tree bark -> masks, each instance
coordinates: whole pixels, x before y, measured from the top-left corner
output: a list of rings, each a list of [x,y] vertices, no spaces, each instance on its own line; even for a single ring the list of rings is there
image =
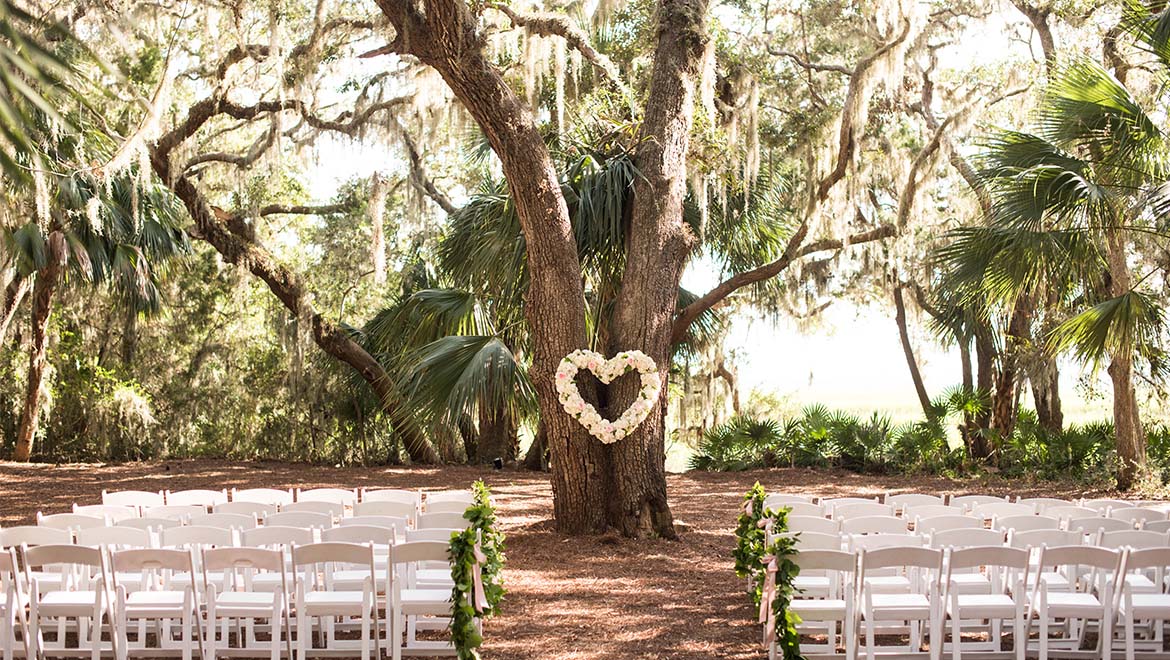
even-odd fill
[[[976,357],[976,388],[985,396],[989,396],[994,386],[995,374],[995,347],[989,326],[977,326],[974,334]],[[972,443],[969,449],[972,459],[985,460],[991,456],[990,434],[992,413],[991,407],[985,407],[975,418],[975,430],[971,438]]]
[[[6,339],[8,330],[22,302],[26,296],[34,276],[23,277],[17,273],[5,289],[4,308],[0,317],[0,343]]]
[[[903,284],[895,283],[893,292],[896,314],[896,321],[904,354],[919,401],[926,418],[932,418],[934,414],[929,397],[910,340],[908,331],[906,311],[903,293]]]
[[[956,338],[960,356],[961,368],[961,381],[965,394],[975,392],[974,376],[971,355],[971,338],[969,334],[965,334]],[[962,424],[960,428],[961,437],[965,448],[970,452],[973,437],[977,432],[975,425],[975,416],[964,411]]]
[[[1133,378],[1133,360],[1131,347],[1125,347],[1112,356],[1112,360],[1107,370],[1113,384],[1113,412],[1117,452],[1122,464],[1118,476],[1118,488],[1125,491],[1133,487],[1144,471],[1146,462],[1146,438],[1138,407]],[[1108,230],[1106,238],[1110,278],[1110,294],[1115,297],[1124,295],[1130,291],[1131,283],[1126,251],[1126,242],[1119,229]]]
[[[1029,312],[1029,303],[1022,297],[1014,307],[1004,339],[1006,344],[1000,359],[1000,367],[996,376],[992,404],[992,428],[1001,439],[1006,439],[1013,433],[1016,420],[1017,394],[1021,342],[1026,341]]]
[[[48,263],[38,274],[34,287],[32,303],[32,341],[29,351],[29,366],[25,401],[13,456],[15,461],[28,461],[31,457],[34,438],[37,430],[41,403],[41,392],[47,361],[48,326],[52,309],[53,298],[66,262],[66,238],[60,231],[52,231],[48,237]]]
[[[525,469],[536,471],[542,471],[547,469],[546,456],[548,443],[546,437],[547,433],[543,424],[538,422],[537,431],[533,440],[525,456],[523,463]]]
[[[515,415],[510,410],[491,410],[481,406],[479,414],[479,429],[477,453],[475,460],[481,464],[491,464],[497,457],[507,463],[515,461],[518,450],[517,421]]]
[[[1063,416],[1059,388],[1059,373],[1055,360],[1042,356],[1033,373],[1029,375],[1038,422],[1042,428],[1055,433],[1061,432],[1063,428]]]
[[[730,389],[733,413],[737,416],[741,414],[741,404],[740,393],[738,385],[738,378],[735,372],[730,369],[726,364],[724,357],[720,355],[715,374],[724,380]]]

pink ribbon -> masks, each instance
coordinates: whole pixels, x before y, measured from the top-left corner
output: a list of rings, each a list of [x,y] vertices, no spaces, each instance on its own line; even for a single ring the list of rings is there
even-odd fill
[[[771,534],[774,522],[773,518],[767,517],[769,518],[761,518],[757,523],[757,527],[765,530],[766,534]]]
[[[778,571],[778,562],[776,556],[766,555],[760,560],[767,563],[766,576],[763,586],[759,612],[759,623],[766,623],[763,641],[763,645],[765,649],[769,648],[771,642],[774,638],[776,624],[774,610],[772,605],[776,594],[776,575]]]
[[[473,552],[475,560],[472,571],[473,583],[473,604],[477,612],[481,614],[488,609],[489,605],[486,598],[482,578],[482,567],[488,558],[482,551],[480,542],[478,538],[473,547]]]
[[[753,515],[753,501],[749,500],[745,502],[743,511],[745,515],[749,516],[749,517]]]

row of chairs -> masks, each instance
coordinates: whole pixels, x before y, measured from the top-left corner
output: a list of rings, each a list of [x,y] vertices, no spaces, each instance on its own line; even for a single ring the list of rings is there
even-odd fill
[[[1017,497],[976,494],[968,495],[937,495],[922,493],[888,493],[871,497],[846,497],[824,498],[813,495],[786,493],[779,493],[767,496],[765,503],[801,502],[822,505],[829,508],[845,504],[874,502],[893,505],[897,507],[931,505],[943,505],[969,509],[975,505],[1001,503],[1011,503],[1032,506],[1038,514],[1042,508],[1057,506],[1079,506],[1104,512],[1111,509],[1136,507],[1165,506],[1167,502],[1156,500],[1124,500],[1108,498],[1080,498],[1073,500],[1048,497]]]
[[[437,562],[448,567],[446,540],[421,540],[384,544],[381,551],[375,542],[329,541],[268,547],[116,548],[55,544],[20,547],[19,557],[11,547],[0,553],[0,649],[5,659],[13,657],[18,639],[27,657],[85,656],[98,660],[104,652],[122,660],[131,656],[150,657],[174,653],[187,660],[197,651],[204,659],[239,655],[298,658],[340,652],[370,660],[386,648],[393,660],[408,652],[451,652],[447,642],[417,642],[413,629],[419,617],[444,619],[451,611],[451,584],[429,582],[419,574]],[[56,638],[46,642],[46,631]],[[72,636],[77,646],[66,646]]]
[[[1142,530],[1162,534],[1170,532],[1169,526],[1151,523],[1137,524],[1127,521],[1103,518],[1070,518],[1064,519],[1038,515],[994,517],[988,520],[980,516],[960,515],[943,515],[910,519],[885,515],[872,515],[845,519],[833,519],[810,516],[787,516],[788,529],[797,532],[812,532],[834,534],[908,533],[912,532],[924,535],[936,532],[960,529],[991,529],[1003,532],[1011,530],[1017,531],[1052,530],[1076,531],[1088,534],[1107,532]]]
[[[1166,621],[1170,619],[1170,595],[1166,589],[1170,560],[1170,547],[1113,549],[1078,546],[1039,547],[1033,555],[1027,549],[998,546],[951,548],[898,547],[863,549],[856,553],[830,549],[800,551],[795,558],[803,576],[815,574],[824,578],[817,586],[808,585],[793,599],[790,610],[801,618],[802,653],[837,653],[840,646],[851,660],[863,649],[870,660],[876,656],[879,640],[905,641],[901,652],[915,655],[929,641],[929,656],[934,660],[949,652],[955,660],[984,653],[1004,654],[1005,632],[1011,632],[1011,654],[1022,660],[1028,651],[1045,660],[1051,651],[1074,652],[1083,648],[1090,632],[1097,635],[1096,648],[1087,652],[1091,657],[1108,658],[1119,647],[1130,660],[1140,651],[1161,652]],[[777,650],[774,642],[769,643],[769,658],[774,658]],[[822,635],[826,644],[813,644]]]

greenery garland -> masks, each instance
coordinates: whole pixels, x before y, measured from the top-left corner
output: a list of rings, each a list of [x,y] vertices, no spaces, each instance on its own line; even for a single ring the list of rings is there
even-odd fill
[[[768,564],[775,558],[775,588],[770,607],[776,625],[774,637],[784,660],[801,660],[798,626],[800,618],[788,609],[796,590],[793,584],[800,567],[793,561],[797,553],[795,536],[786,535],[788,508],[766,509],[764,505],[766,493],[757,481],[744,497],[744,504],[738,518],[736,547],[733,553],[736,575],[748,580],[748,592],[754,605],[760,607],[768,580]],[[766,542],[770,531],[775,537],[771,543]]]
[[[449,628],[454,646],[459,660],[478,660],[480,656],[478,650],[482,643],[482,636],[475,619],[484,619],[497,614],[505,592],[503,585],[504,547],[505,535],[497,529],[494,508],[490,500],[490,491],[481,480],[473,484],[474,503],[463,514],[470,523],[468,529],[452,534],[449,550],[454,586],[452,590],[452,614]],[[475,547],[478,538],[484,560],[480,566],[486,606],[481,610],[477,608],[473,592],[474,572],[477,561]]]

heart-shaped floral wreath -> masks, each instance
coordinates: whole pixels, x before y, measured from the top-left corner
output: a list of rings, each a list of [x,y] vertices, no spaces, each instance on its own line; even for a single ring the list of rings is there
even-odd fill
[[[625,351],[608,360],[601,354],[583,349],[572,352],[561,361],[555,375],[555,383],[561,404],[568,413],[576,419],[595,437],[603,443],[611,444],[627,436],[645,420],[659,397],[661,382],[656,365],[652,358],[637,350]],[[610,421],[602,417],[594,407],[582,398],[574,379],[580,369],[588,369],[603,383],[608,384],[623,374],[637,370],[640,375],[641,387],[637,400],[615,421]]]

